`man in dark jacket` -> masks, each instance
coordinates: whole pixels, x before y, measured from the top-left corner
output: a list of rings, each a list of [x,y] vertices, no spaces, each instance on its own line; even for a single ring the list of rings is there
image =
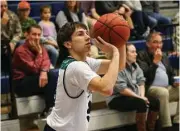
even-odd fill
[[[173,82],[173,78],[174,74],[172,68],[169,66],[168,59],[161,51],[163,43],[162,38],[162,36],[157,32],[153,32],[148,36],[146,44],[147,44],[147,51],[140,51],[138,54],[137,61],[139,65],[142,69],[146,78],[146,86],[150,88],[147,91],[147,95],[149,95],[158,98],[160,101],[160,117],[163,129],[165,131],[169,130],[172,125],[171,120],[169,106],[169,102],[175,101],[179,101],[179,89],[178,84]],[[178,109],[173,122],[175,123],[179,123],[179,109]]]

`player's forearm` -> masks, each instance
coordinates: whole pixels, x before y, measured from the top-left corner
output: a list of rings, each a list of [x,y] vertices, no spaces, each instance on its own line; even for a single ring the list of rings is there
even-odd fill
[[[113,56],[109,65],[109,67],[106,74],[101,78],[101,82],[104,83],[101,85],[103,85],[102,89],[103,88],[102,90],[106,92],[109,90],[113,90],[112,89],[114,86],[117,79],[117,77],[119,69],[119,53],[117,49],[114,49],[113,54]]]

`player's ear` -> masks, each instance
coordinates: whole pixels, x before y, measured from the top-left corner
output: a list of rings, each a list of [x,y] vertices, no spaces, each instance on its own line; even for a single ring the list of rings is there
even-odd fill
[[[65,43],[64,41],[64,46],[69,49],[72,47],[71,44],[71,42],[67,41]]]

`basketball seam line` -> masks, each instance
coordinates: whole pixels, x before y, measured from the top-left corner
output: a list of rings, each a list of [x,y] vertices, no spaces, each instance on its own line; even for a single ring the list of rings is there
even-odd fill
[[[102,24],[94,33],[95,33],[99,30],[100,30],[101,27],[105,25],[101,22],[102,21],[96,20]],[[107,15],[106,17],[106,21],[105,22],[107,21]],[[107,29],[107,26],[106,27]]]
[[[101,35],[103,38],[105,34],[106,33],[103,33],[108,29],[106,25],[106,29],[105,27],[104,32],[103,31]],[[108,18],[106,14],[106,22]]]
[[[120,37],[125,41],[127,41],[115,31],[111,28],[117,26],[123,26],[129,28],[128,26],[122,25],[115,25],[111,27],[107,25],[108,24],[109,24],[115,19],[119,17],[116,17],[114,18],[108,23],[104,23],[98,20],[97,21],[101,23],[102,24],[103,24],[100,28],[95,31],[98,31],[104,24],[106,26],[105,31],[107,28],[108,27],[109,28]],[[110,32],[109,30],[110,41],[111,41],[111,37]],[[106,18],[106,21],[105,22],[108,20]],[[107,16],[106,15],[106,17],[107,17]]]
[[[126,40],[115,31],[112,29],[110,30],[112,31],[122,38],[125,42]],[[111,27],[109,28],[112,28],[118,26],[122,26],[124,25],[115,25]],[[123,26],[125,27],[130,28],[128,26]]]
[[[107,27],[109,27],[107,24],[110,24],[113,20],[117,18],[116,16],[115,18],[113,18],[110,22],[106,24],[102,22],[98,20],[97,21],[101,23],[102,24],[103,24],[102,26],[97,29],[94,33],[95,33],[104,25],[106,26],[105,31]],[[105,23],[107,20],[107,14],[106,16],[106,20]]]

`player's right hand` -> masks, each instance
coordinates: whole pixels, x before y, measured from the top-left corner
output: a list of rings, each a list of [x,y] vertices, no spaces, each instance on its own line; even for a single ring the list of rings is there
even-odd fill
[[[116,50],[117,51],[119,50],[113,45],[105,41],[99,36],[98,35],[97,39],[93,39],[93,44],[95,44],[99,49],[105,53],[112,53]]]

